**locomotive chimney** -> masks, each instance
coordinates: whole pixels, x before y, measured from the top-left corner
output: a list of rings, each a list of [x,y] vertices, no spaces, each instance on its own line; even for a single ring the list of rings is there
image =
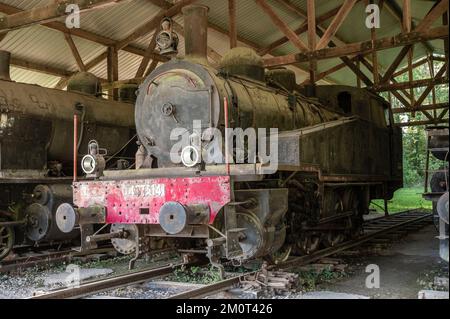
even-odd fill
[[[209,8],[207,6],[199,5],[190,5],[183,8],[182,10],[184,18],[184,28],[185,50],[186,59],[194,60],[199,63],[207,63],[207,39],[208,17]]]
[[[5,80],[10,81],[10,62],[11,56],[10,52],[0,50],[0,80]]]

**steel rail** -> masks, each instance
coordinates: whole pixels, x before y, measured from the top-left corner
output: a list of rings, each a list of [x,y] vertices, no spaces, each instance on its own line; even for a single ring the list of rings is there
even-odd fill
[[[275,267],[282,269],[287,269],[296,266],[301,266],[321,259],[337,253],[360,245],[395,229],[408,224],[412,224],[432,216],[432,214],[425,214],[414,211],[406,211],[408,212],[398,214],[398,216],[389,216],[388,218],[383,218],[377,219],[378,221],[390,219],[389,217],[400,217],[398,223],[384,227],[380,226],[382,229],[374,231],[355,240],[348,241],[338,245],[318,251],[309,255],[299,257],[295,257],[278,265],[268,267],[272,269]],[[239,283],[245,276],[255,274],[258,272],[251,272],[227,279],[199,288],[174,295],[167,299],[188,299],[199,298],[226,290]],[[408,217],[408,219],[404,221],[403,219]]]
[[[95,294],[96,293],[144,282],[154,278],[172,273],[174,268],[182,265],[187,266],[200,265],[202,262],[195,261],[188,263],[180,263],[159,268],[141,271],[86,283],[77,288],[67,288],[44,294],[32,297],[31,299],[76,299]],[[394,220],[396,216],[398,223],[385,225],[380,225],[381,230],[376,230],[355,240],[352,240],[305,256],[297,257],[277,265],[271,266],[270,269],[276,267],[280,269],[287,269],[291,267],[304,265],[362,244],[402,226],[415,223],[432,216],[432,214],[425,214],[414,211],[408,211],[406,212],[384,218],[377,219],[377,221],[386,220]],[[174,295],[167,299],[184,299],[199,298],[228,289],[237,284],[246,276],[255,274],[258,272],[252,272],[243,274],[192,290]]]
[[[62,262],[63,261],[69,261],[76,257],[80,257],[89,255],[105,253],[113,251],[113,248],[106,247],[100,248],[90,251],[89,254],[77,252],[72,249],[67,249],[59,251],[48,252],[44,252],[33,256],[28,256],[18,257],[14,259],[10,260],[4,260],[0,262],[0,273],[3,273],[19,269],[23,269],[33,267],[41,264]]]
[[[39,295],[34,296],[28,299],[77,299],[105,291],[141,283],[160,276],[171,274],[175,267],[197,265],[199,262],[181,263],[173,264],[158,268],[144,270],[117,276],[100,280],[84,283],[77,287],[70,287]]]

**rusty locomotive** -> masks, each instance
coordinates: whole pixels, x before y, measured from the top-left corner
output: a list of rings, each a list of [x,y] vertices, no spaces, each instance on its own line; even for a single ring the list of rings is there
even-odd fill
[[[10,53],[0,50],[0,241],[0,260],[8,255],[12,248],[79,241],[79,231],[75,230],[69,233],[64,233],[59,230],[55,222],[56,209],[62,202],[72,202],[72,178],[74,171],[71,139],[74,131],[73,119],[75,112],[79,117],[77,154],[84,155],[88,149],[88,141],[95,140],[107,147],[111,155],[107,159],[108,167],[126,166],[127,157],[134,162],[135,144],[128,142],[135,136],[134,111],[132,101],[113,102],[100,98],[101,90],[100,81],[90,73],[80,73],[73,76],[68,82],[68,92],[10,81],[9,70]]]
[[[105,170],[99,178],[74,183],[74,206],[67,204],[60,205],[56,217],[61,230],[68,233],[76,227],[98,223],[112,224],[110,235],[81,235],[85,246],[109,238],[117,250],[125,254],[135,254],[135,258],[158,245],[176,245],[180,250],[207,254],[213,265],[219,265],[222,258],[238,262],[262,257],[277,261],[286,258],[291,252],[301,254],[310,253],[323,245],[332,246],[360,233],[363,214],[368,213],[371,199],[378,198],[389,199],[402,184],[402,152],[401,131],[391,125],[392,119],[387,102],[369,91],[345,86],[318,86],[306,89],[297,86],[294,73],[285,69],[265,70],[261,59],[252,49],[236,48],[224,56],[217,69],[207,63],[207,8],[198,4],[183,8],[185,35],[185,58],[171,60],[153,71],[140,87],[135,110],[136,127],[140,145],[136,158],[136,169],[117,172]],[[279,132],[262,134],[257,148],[273,146],[278,153],[276,170],[269,169],[268,162],[250,152],[249,139],[239,144],[233,135],[227,138],[229,129],[277,128]],[[174,152],[175,141],[171,135],[176,130],[187,145]],[[225,138],[212,134],[203,135],[195,130],[207,131],[215,127]],[[212,155],[210,150],[217,146],[222,151]],[[246,159],[243,163],[236,160],[239,153]],[[212,163],[211,158],[218,155],[220,160]],[[174,153],[181,162],[174,160]]]

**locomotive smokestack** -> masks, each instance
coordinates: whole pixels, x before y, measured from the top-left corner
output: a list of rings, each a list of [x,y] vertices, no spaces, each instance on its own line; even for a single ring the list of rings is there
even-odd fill
[[[199,5],[190,5],[183,8],[182,10],[184,18],[184,28],[185,50],[186,59],[191,59],[201,63],[207,63],[207,39],[208,17],[209,8],[207,6]]]
[[[0,50],[0,80],[5,80],[10,81],[10,62],[11,56],[10,52]]]

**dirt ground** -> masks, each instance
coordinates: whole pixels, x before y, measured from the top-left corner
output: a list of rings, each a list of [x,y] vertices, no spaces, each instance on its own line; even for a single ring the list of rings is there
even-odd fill
[[[331,284],[325,284],[321,285],[319,290],[338,293],[345,293],[379,299],[417,299],[419,291],[425,289],[431,289],[434,281],[435,276],[448,277],[448,263],[440,259],[438,250],[439,248],[439,242],[436,236],[438,235],[434,226],[430,225],[419,232],[407,236],[379,255],[375,256],[366,257],[360,261],[355,269],[354,274],[348,277]],[[366,288],[366,279],[372,273],[366,272],[367,265],[376,265],[379,267],[380,279],[380,284],[379,288]]]

